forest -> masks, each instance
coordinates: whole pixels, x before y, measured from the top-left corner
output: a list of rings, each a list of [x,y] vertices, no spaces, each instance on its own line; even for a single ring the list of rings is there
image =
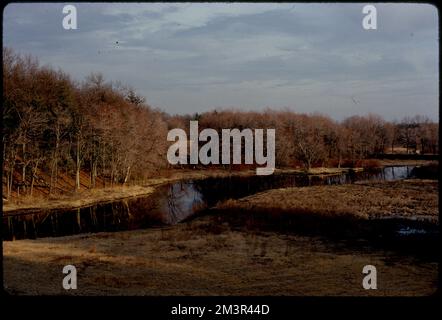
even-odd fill
[[[198,120],[200,130],[212,128],[218,131],[224,128],[274,128],[276,132],[276,166],[281,168],[288,167],[301,167],[307,170],[315,166],[330,167],[355,167],[380,154],[400,152],[418,154],[438,154],[438,124],[425,115],[418,115],[395,121],[388,121],[375,114],[351,116],[341,121],[337,121],[327,115],[315,113],[303,114],[288,110],[277,110],[269,108],[261,112],[236,109],[225,109],[185,115],[170,115],[151,106],[131,88],[116,82],[106,81],[101,74],[93,73],[80,82],[74,80],[64,71],[41,65],[33,56],[16,54],[11,48],[3,48],[3,133],[2,138],[3,170],[3,197],[7,199],[14,195],[32,195],[36,183],[45,187],[49,195],[58,193],[57,182],[67,176],[75,182],[73,191],[81,189],[81,175],[87,174],[87,188],[110,187],[117,185],[136,184],[150,177],[158,177],[171,168],[166,159],[167,148],[171,143],[166,140],[168,130],[178,127],[188,131],[189,120]]]

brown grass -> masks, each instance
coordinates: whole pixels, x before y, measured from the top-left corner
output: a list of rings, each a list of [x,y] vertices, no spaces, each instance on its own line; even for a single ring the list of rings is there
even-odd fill
[[[188,223],[159,229],[31,240],[23,240],[4,243],[4,282],[7,292],[15,294],[108,295],[291,295],[336,296],[348,295],[365,296],[408,296],[432,294],[437,286],[437,263],[429,262],[416,263],[413,259],[383,250],[350,250],[318,238],[262,232],[251,233],[232,229],[226,224],[219,224],[209,216]],[[361,285],[363,265],[372,264],[378,268],[378,290],[364,290]],[[78,274],[78,290],[62,290],[62,267],[68,264],[76,265]]]
[[[382,166],[406,166],[404,165],[413,166],[424,166],[429,165],[435,162],[436,161],[430,160],[407,160],[397,159],[393,160],[385,159],[380,159],[379,162]]]
[[[347,185],[321,186],[275,189],[267,191],[237,200],[230,200],[218,205],[217,208],[223,210],[230,210],[237,209],[253,211],[259,210],[276,211],[283,211],[309,213],[326,216],[352,216],[357,218],[368,219],[383,217],[415,217],[438,222],[438,182],[433,180],[405,180],[401,181],[382,182]]]
[[[4,214],[12,214],[17,213],[39,211],[43,209],[50,210],[72,208],[79,208],[92,205],[101,202],[110,202],[125,198],[149,195],[154,191],[154,187],[130,186],[124,187],[120,186],[116,187],[103,189],[95,189],[87,190],[69,195],[61,195],[56,198],[30,197],[26,197],[13,201],[3,202],[3,210]]]

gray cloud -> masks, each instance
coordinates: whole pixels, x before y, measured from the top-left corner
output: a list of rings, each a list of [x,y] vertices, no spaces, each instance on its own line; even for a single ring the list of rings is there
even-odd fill
[[[406,115],[426,114],[436,119],[438,115],[438,17],[436,8],[425,4],[376,4],[378,15],[378,31],[366,31],[361,27],[363,4],[250,4],[243,3],[218,4],[77,4],[79,30],[66,31],[62,27],[62,4],[10,4],[4,9],[3,44],[22,53],[29,53],[38,57],[42,63],[62,68],[80,81],[91,72],[101,72],[110,80],[119,80],[132,86],[145,96],[151,105],[162,108],[171,113],[188,113],[205,111],[215,107],[233,107],[255,109],[288,107],[301,112],[324,112],[338,119],[354,114],[378,113],[390,119],[399,119]],[[356,106],[351,98],[356,96],[359,102]]]

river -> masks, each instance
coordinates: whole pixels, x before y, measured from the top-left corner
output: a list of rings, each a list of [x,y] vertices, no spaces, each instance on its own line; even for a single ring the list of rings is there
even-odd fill
[[[33,239],[45,237],[55,237],[86,233],[107,232],[141,229],[177,224],[215,205],[220,201],[228,199],[236,199],[267,190],[277,188],[354,183],[358,181],[377,180],[388,181],[413,177],[414,166],[392,166],[380,169],[360,172],[350,172],[334,175],[275,174],[271,176],[254,176],[242,177],[234,176],[222,178],[209,178],[201,180],[189,180],[163,185],[157,188],[155,192],[148,196],[116,201],[111,203],[104,203],[72,210],[52,210],[7,216],[3,216],[3,230],[4,240]],[[407,229],[403,232],[413,232]]]

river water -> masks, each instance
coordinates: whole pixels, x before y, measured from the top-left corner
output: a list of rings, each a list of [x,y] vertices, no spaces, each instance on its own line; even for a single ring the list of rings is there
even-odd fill
[[[220,201],[228,199],[236,199],[270,189],[277,188],[340,184],[349,184],[358,181],[386,180],[388,181],[413,177],[413,166],[395,166],[367,172],[352,172],[335,175],[317,176],[309,176],[297,174],[275,174],[271,176],[262,176],[211,178],[200,180],[189,180],[168,184],[158,187],[154,193],[145,197],[132,198],[108,203],[104,203],[73,210],[61,210],[43,211],[30,214],[3,216],[3,240],[33,239],[45,237],[57,237],[84,233],[107,232],[142,229],[175,224],[180,222],[215,205]],[[412,233],[413,229],[404,232]]]

